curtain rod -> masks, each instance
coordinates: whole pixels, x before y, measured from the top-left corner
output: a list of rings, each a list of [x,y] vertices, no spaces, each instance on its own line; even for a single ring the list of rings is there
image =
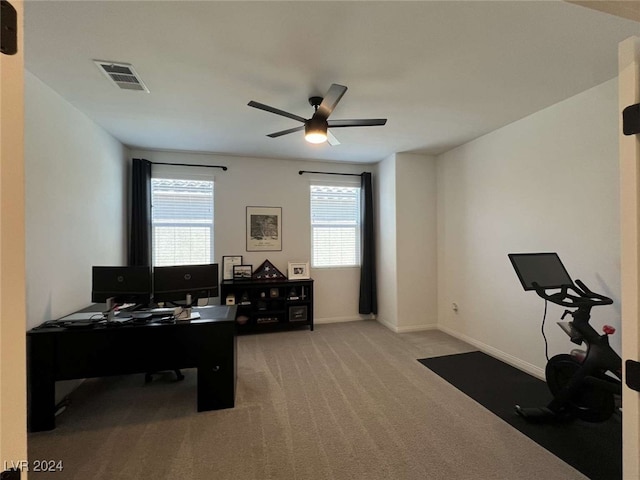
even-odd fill
[[[362,175],[363,174],[343,173],[329,172],[309,171],[300,170],[298,175],[301,175],[305,173],[320,174],[336,175],[351,176],[356,176],[361,177]]]
[[[194,167],[215,168],[219,168],[223,170],[223,171],[227,171],[228,169],[226,166],[208,165],[191,164],[177,163],[173,163],[153,162],[149,162],[153,165],[162,165],[179,166]]]

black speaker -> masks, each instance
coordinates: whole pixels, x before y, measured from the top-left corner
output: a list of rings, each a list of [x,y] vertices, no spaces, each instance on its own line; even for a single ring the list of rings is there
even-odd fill
[[[640,104],[636,104],[626,107],[623,111],[623,131],[624,135],[631,135],[640,133]]]

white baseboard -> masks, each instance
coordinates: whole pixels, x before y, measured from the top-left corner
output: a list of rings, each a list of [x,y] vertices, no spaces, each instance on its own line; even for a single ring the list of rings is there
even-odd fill
[[[470,344],[476,347],[481,351],[510,365],[534,376],[542,380],[545,380],[544,369],[524,361],[514,356],[497,349],[491,346],[443,326],[439,325],[437,328],[441,331]]]
[[[438,328],[437,324],[418,325],[406,326],[400,326],[394,325],[378,317],[377,321],[392,331],[396,333],[408,333],[422,331],[433,330]]]
[[[396,326],[389,323],[380,318],[379,318],[376,320],[390,330],[397,333]]]
[[[317,318],[314,319],[314,325],[322,324],[341,323],[356,321],[368,320],[364,317],[345,316],[343,317],[339,317]]]
[[[437,324],[428,324],[426,325],[422,325],[404,326],[396,327],[396,333],[408,333],[422,331],[434,330],[438,329]]]

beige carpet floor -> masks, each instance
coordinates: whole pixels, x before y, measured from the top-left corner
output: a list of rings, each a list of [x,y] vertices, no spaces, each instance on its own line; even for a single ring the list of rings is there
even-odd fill
[[[301,330],[239,337],[236,408],[199,413],[195,409],[195,370],[185,370],[186,380],[174,383],[169,373],[145,385],[143,375],[86,380],[71,396],[71,405],[58,418],[56,430],[29,434],[29,460],[62,460],[63,472],[29,474],[30,479],[76,480],[163,479],[233,480],[292,479],[363,479],[445,479],[566,480],[586,478],[421,365],[416,359],[475,350],[470,346],[436,330],[397,335],[373,320],[338,324],[316,325],[315,331]]]

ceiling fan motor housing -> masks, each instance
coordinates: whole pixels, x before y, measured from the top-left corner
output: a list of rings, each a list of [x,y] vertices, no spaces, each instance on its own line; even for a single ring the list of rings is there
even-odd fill
[[[311,129],[311,131],[322,130],[326,132],[328,128],[328,124],[327,120],[321,117],[315,117],[315,116],[305,122],[305,133],[308,133]]]
[[[305,122],[305,138],[312,143],[320,143],[326,141],[327,137],[328,123],[325,118],[313,116],[313,117]]]
[[[313,96],[308,99],[309,103],[316,111],[318,107],[319,107],[323,100],[323,97],[315,96]]]

